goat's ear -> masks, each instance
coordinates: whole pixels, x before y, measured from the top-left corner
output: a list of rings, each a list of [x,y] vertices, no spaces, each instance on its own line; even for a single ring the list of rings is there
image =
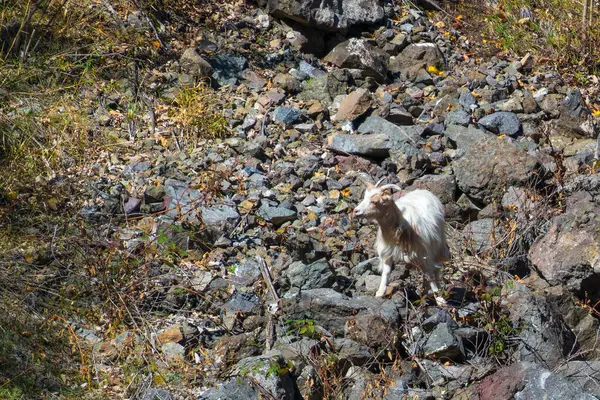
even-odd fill
[[[383,193],[378,193],[372,197],[371,202],[377,205],[382,205],[389,202],[392,199],[391,196]]]

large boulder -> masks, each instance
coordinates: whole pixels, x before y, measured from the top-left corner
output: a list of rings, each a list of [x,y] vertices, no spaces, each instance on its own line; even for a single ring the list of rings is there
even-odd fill
[[[488,138],[472,144],[467,150],[464,156],[455,163],[454,170],[459,188],[468,196],[484,204],[489,204],[495,195],[501,197],[505,189],[510,186],[522,186],[530,181],[534,176],[538,168],[538,160],[514,144],[502,139]]]
[[[387,348],[396,343],[398,330],[400,322],[400,312],[395,302],[388,300],[384,300],[370,296],[349,297],[331,289],[302,290],[296,297],[283,299],[282,310],[287,319],[294,320],[313,320],[315,325],[321,326],[336,336],[342,336],[374,348]]]
[[[480,382],[456,393],[453,399],[460,400],[474,399],[483,400],[509,399],[522,400],[537,399],[556,400],[569,399],[592,400],[597,399],[577,383],[557,372],[553,372],[541,365],[528,362],[522,362],[507,366],[488,376]]]
[[[381,50],[373,46],[363,39],[352,38],[337,45],[324,59],[325,62],[329,62],[340,68],[347,68],[363,70],[366,76],[371,76],[381,83],[387,79],[387,64],[389,56]]]
[[[536,241],[530,249],[529,256],[532,262],[547,281],[554,285],[562,284],[582,298],[590,295],[594,300],[599,298],[597,289],[600,282],[600,206],[588,192],[577,192],[568,199],[565,213],[555,217],[547,233]]]
[[[353,26],[360,25],[368,25],[376,23],[382,20],[385,17],[383,5],[381,0],[342,0],[334,1],[308,0],[268,0],[267,5],[267,11],[276,18],[287,18],[318,29],[333,31],[344,31]]]
[[[544,296],[533,294],[525,285],[518,283],[514,283],[513,287],[505,289],[506,298],[504,302],[509,312],[509,317],[518,337],[517,357],[520,361],[524,361],[540,363],[551,368],[561,363],[576,347],[576,338],[564,321],[562,317],[548,302]]]

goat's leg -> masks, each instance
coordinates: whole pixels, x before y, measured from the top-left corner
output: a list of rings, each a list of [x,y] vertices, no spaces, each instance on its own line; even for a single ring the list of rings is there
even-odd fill
[[[384,259],[382,256],[380,259],[380,265],[382,272],[380,285],[378,290],[376,293],[376,297],[384,297],[386,290],[388,281],[392,266],[392,259]]]
[[[440,291],[438,284],[438,283],[441,279],[441,267],[437,265],[434,265],[434,272],[432,278],[429,282],[430,284],[431,290],[435,297],[436,303],[439,307],[448,305],[446,301],[443,297],[435,295]]]

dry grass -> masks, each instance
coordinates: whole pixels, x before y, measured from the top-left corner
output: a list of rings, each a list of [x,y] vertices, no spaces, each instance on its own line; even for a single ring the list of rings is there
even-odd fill
[[[597,73],[599,68],[598,61],[600,54],[600,31],[597,22],[584,28],[582,23],[583,3],[566,0],[500,0],[492,6],[482,0],[478,1],[461,1],[457,6],[447,5],[453,19],[449,19],[447,15],[440,14],[435,18],[442,18],[469,36],[480,49],[475,52],[476,56],[496,54],[502,51],[509,51],[521,56],[532,53],[574,77],[584,85],[588,75]],[[598,18],[598,9],[593,15]]]

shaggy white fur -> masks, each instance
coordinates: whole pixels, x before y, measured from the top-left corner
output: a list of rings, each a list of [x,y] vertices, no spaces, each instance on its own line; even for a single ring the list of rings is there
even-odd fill
[[[404,195],[395,201],[385,190],[402,190],[396,185],[386,185],[380,186],[381,181],[374,185],[368,183],[364,198],[354,211],[354,215],[364,217],[370,221],[376,221],[379,226],[376,243],[376,249],[379,255],[382,278],[376,297],[384,296],[393,263],[400,261],[421,268],[430,282],[431,288],[434,293],[439,291],[438,283],[441,277],[441,264],[449,258],[449,250],[446,241],[444,230],[445,213],[443,204],[434,194],[426,190],[415,190]],[[444,303],[442,298],[436,297],[437,304]]]

